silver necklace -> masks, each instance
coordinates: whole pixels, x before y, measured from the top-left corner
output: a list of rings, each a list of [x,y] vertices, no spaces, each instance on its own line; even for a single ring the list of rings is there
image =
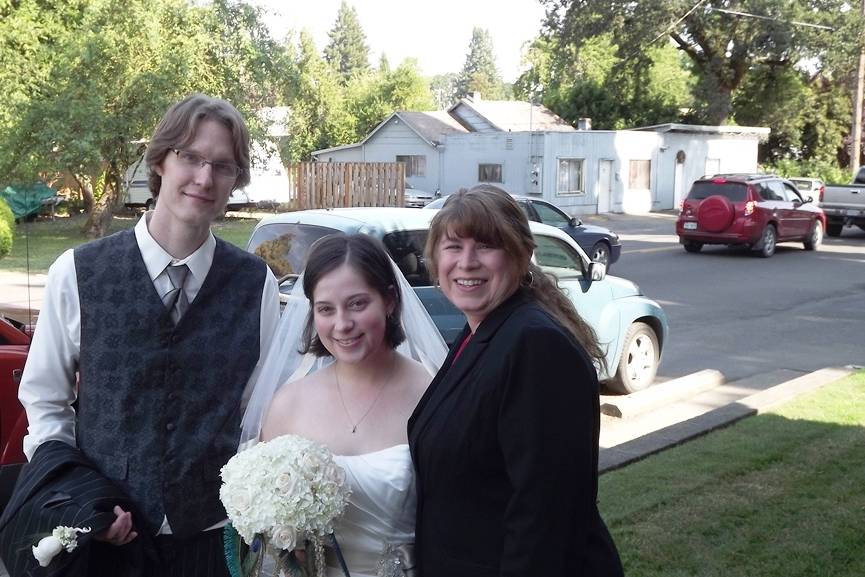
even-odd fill
[[[379,388],[379,390],[372,402],[363,414],[360,419],[354,422],[348,409],[342,393],[336,364],[334,367],[334,373],[336,386],[340,400],[346,415],[349,423],[352,427],[351,433],[355,434],[358,427],[370,413],[377,403],[380,398],[391,375],[397,358],[393,358],[387,379],[383,381]]]

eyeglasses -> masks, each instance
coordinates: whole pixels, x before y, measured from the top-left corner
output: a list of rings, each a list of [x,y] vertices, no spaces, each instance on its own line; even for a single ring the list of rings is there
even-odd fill
[[[190,168],[203,168],[207,163],[211,165],[213,173],[216,177],[237,179],[243,171],[242,168],[232,163],[217,161],[210,161],[195,153],[173,148],[172,150],[177,156],[179,161],[184,165]]]

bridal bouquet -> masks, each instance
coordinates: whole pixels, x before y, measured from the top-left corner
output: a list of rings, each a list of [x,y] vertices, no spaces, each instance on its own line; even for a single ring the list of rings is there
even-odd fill
[[[345,472],[334,460],[329,450],[316,442],[294,435],[285,435],[266,442],[262,442],[232,457],[221,471],[223,483],[220,490],[220,497],[233,527],[247,544],[255,548],[256,538],[262,538],[276,548],[285,551],[291,551],[306,539],[312,539],[320,548],[323,538],[332,534],[334,521],[341,515],[346,505],[349,493],[345,485]]]

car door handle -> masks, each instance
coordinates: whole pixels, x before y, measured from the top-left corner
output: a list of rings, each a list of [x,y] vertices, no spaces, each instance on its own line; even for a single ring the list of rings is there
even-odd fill
[[[23,369],[14,369],[12,372],[12,378],[13,382],[17,385],[19,385],[21,381],[23,373]]]

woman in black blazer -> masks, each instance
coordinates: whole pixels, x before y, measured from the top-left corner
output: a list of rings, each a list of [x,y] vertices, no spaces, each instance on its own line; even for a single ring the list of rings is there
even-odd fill
[[[409,440],[416,471],[418,500],[416,541],[421,577],[541,576],[545,577],[618,576],[623,574],[617,551],[597,508],[599,412],[598,383],[594,363],[603,363],[603,354],[590,327],[583,321],[552,280],[530,261],[535,247],[526,217],[510,195],[494,186],[483,185],[454,194],[432,221],[425,254],[431,272],[450,301],[466,315],[467,325],[409,420]]]

